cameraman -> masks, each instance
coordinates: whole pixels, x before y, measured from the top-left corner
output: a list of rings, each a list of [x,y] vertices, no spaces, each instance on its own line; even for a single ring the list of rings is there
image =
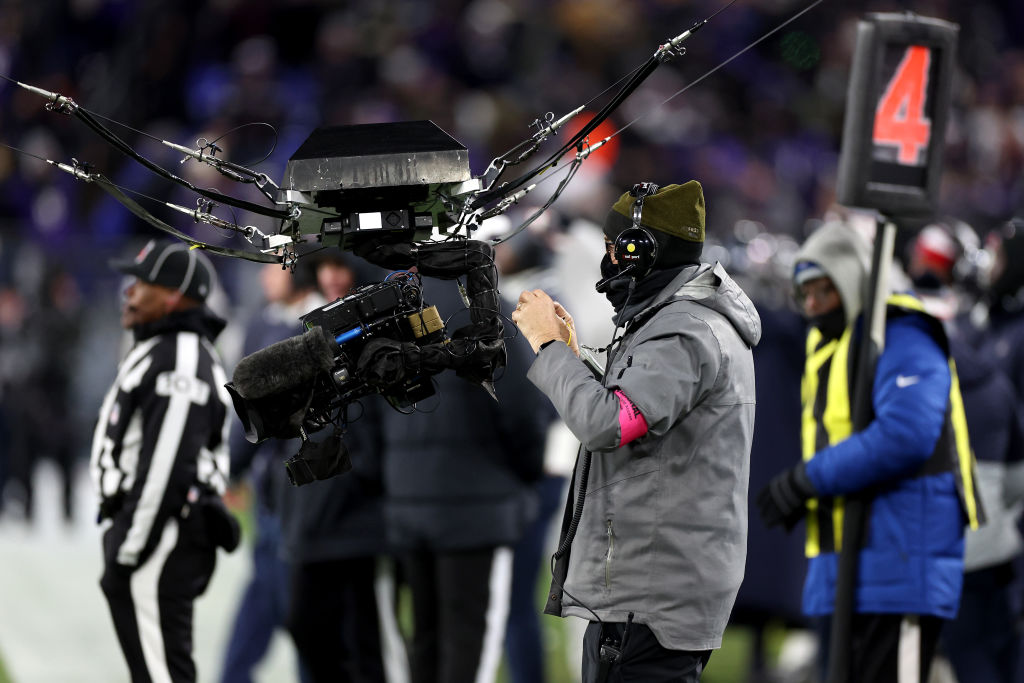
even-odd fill
[[[581,360],[572,317],[542,290],[523,291],[513,318],[537,355],[527,377],[549,397],[564,421],[588,451],[578,464],[563,521],[560,545],[546,613],[591,619],[584,638],[583,681],[699,681],[712,650],[719,647],[742,577],[746,549],[748,472],[755,404],[752,350],[762,331],[754,305],[719,265],[699,264],[704,238],[705,201],[699,182],[659,188],[647,182],[622,195],[609,212],[604,228],[608,252],[601,263],[605,278],[600,284],[616,311],[614,322],[625,329],[609,349],[609,366],[599,380]]]

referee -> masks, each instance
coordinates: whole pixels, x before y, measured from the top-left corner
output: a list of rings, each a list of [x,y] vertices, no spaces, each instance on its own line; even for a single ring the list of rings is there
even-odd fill
[[[99,522],[105,526],[103,537],[104,570],[100,583],[108,603],[118,638],[134,682],[196,681],[196,669],[191,655],[193,600],[203,593],[213,573],[217,545],[231,550],[237,543],[238,525],[220,502],[228,472],[229,397],[224,388],[227,378],[211,342],[226,324],[203,305],[216,277],[207,257],[179,242],[149,241],[133,260],[111,262],[115,269],[134,278],[124,292],[121,323],[133,332],[135,344],[119,366],[117,376],[102,404],[91,450],[90,470],[100,501]]]

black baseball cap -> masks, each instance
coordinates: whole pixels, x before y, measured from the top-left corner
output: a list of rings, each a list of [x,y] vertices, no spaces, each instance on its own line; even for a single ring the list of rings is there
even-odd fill
[[[110,261],[110,266],[119,272],[134,276],[144,282],[160,285],[179,291],[185,296],[200,302],[204,302],[213,287],[215,279],[214,269],[208,258],[200,250],[191,248],[188,244],[179,241],[154,239],[149,241],[132,260],[116,259]]]

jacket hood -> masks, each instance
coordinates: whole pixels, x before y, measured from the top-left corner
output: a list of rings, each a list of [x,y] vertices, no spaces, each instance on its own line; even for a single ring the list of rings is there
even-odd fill
[[[713,265],[706,263],[685,268],[651,302],[652,306],[672,298],[692,301],[717,312],[727,318],[747,345],[753,347],[760,341],[762,330],[760,318],[753,303],[734,280],[730,277],[721,264],[717,262]]]
[[[841,222],[827,222],[810,235],[798,252],[793,265],[803,262],[812,262],[817,264],[830,278],[840,295],[844,308],[847,324],[851,324],[861,312],[868,282],[868,275],[870,260],[870,249],[866,242],[854,231]]]

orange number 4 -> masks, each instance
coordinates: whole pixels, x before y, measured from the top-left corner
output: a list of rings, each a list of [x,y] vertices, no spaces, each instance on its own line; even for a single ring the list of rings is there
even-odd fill
[[[898,163],[909,165],[917,164],[922,149],[926,149],[930,140],[931,122],[925,116],[924,108],[927,90],[931,51],[925,46],[909,46],[880,100],[876,111],[873,138],[875,144],[898,146]]]

